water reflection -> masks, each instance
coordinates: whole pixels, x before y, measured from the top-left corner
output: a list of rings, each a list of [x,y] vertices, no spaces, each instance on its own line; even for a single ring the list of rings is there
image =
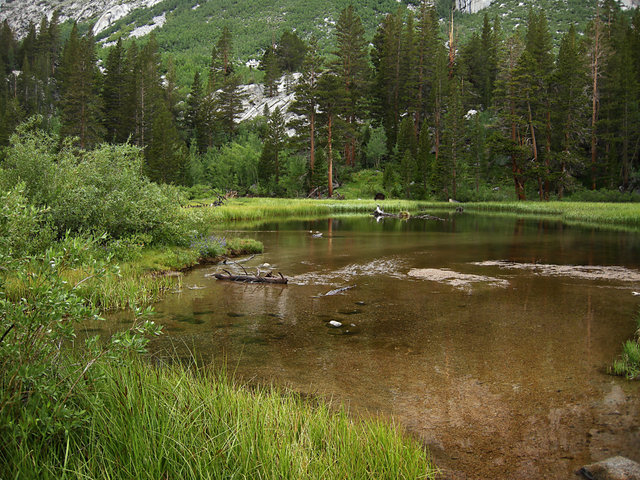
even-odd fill
[[[391,416],[424,441],[451,478],[566,478],[583,464],[620,453],[640,462],[639,386],[605,375],[604,368],[619,352],[621,343],[632,335],[637,304],[630,292],[640,289],[640,283],[633,277],[558,275],[529,268],[506,268],[500,263],[561,266],[574,265],[622,266],[638,274],[640,241],[637,235],[568,228],[556,223],[462,215],[449,222],[384,220],[380,224],[367,217],[269,224],[245,234],[263,241],[266,253],[243,266],[247,269],[265,262],[292,279],[289,285],[244,285],[204,277],[216,267],[193,271],[184,280],[184,284],[206,286],[171,296],[156,307],[169,335],[154,344],[155,351],[191,349],[215,362],[228,362],[240,377],[259,382],[276,382],[303,391],[337,398],[363,414]],[[410,272],[449,271],[466,278],[490,278],[499,282],[475,281],[464,289],[421,274],[411,276]],[[327,297],[326,292],[346,286],[353,287]],[[321,238],[308,232],[322,231]]]

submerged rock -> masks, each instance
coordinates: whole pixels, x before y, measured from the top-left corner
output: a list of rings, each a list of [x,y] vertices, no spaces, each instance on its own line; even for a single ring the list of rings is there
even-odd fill
[[[328,322],[328,326],[335,328],[339,328],[342,327],[342,323],[334,320],[332,320]]]
[[[640,464],[627,458],[620,456],[616,456],[599,462],[582,467],[577,473],[590,480],[640,480]]]

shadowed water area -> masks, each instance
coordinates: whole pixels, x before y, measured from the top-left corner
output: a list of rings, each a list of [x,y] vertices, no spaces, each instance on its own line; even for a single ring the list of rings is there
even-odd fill
[[[443,221],[385,219],[379,223],[370,217],[265,224],[254,229],[231,234],[262,240],[266,252],[241,265],[251,272],[262,263],[261,271],[281,272],[290,278],[288,285],[236,284],[205,276],[224,268],[211,265],[186,274],[182,288],[157,305],[157,321],[165,326],[166,335],[152,344],[153,351],[173,351],[185,356],[188,348],[218,364],[226,363],[238,378],[258,383],[274,383],[343,402],[357,413],[392,418],[426,445],[447,479],[569,479],[581,465],[619,454],[640,462],[640,384],[607,375],[606,368],[620,352],[622,343],[633,336],[640,289],[640,235],[569,227],[556,222],[462,215]],[[233,265],[224,267],[239,274],[243,270]],[[330,295],[326,293],[344,287],[351,287]]]

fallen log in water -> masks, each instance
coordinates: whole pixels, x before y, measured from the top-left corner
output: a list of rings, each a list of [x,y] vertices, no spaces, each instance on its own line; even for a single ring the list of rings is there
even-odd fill
[[[279,277],[273,276],[271,272],[266,275],[235,275],[226,270],[222,270],[227,274],[217,273],[213,274],[212,276],[219,280],[234,281],[248,283],[259,283],[282,284],[287,284],[289,280],[278,271]]]
[[[428,214],[424,214],[412,216],[407,212],[400,212],[399,214],[395,214],[384,212],[378,204],[376,208],[371,215],[377,219],[385,217],[407,219],[412,218],[432,220],[445,221],[445,219]]]

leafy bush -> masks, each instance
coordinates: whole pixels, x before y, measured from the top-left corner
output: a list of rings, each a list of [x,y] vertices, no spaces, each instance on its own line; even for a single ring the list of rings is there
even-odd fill
[[[26,196],[30,202],[39,207],[48,207],[47,216],[58,231],[105,233],[111,238],[118,239],[140,234],[150,235],[152,243],[184,245],[188,243],[189,233],[194,227],[180,209],[181,197],[177,188],[166,185],[156,185],[143,175],[143,158],[140,149],[131,145],[102,145],[91,151],[75,150],[70,143],[63,143],[62,148],[56,152],[57,141],[51,136],[31,127],[32,120],[19,128],[11,138],[11,145],[7,150],[6,169],[1,172],[0,185],[14,185],[20,181],[24,182]]]
[[[353,173],[350,177],[340,189],[340,193],[344,195],[348,199],[354,199],[358,198],[365,199],[373,199],[377,192],[384,192],[383,183],[383,173],[377,170],[361,170],[361,171]]]
[[[127,351],[143,351],[147,341],[139,333],[160,333],[152,322],[141,320],[132,330],[116,334],[104,345],[95,338],[87,340],[86,358],[79,363],[74,363],[65,351],[75,340],[75,324],[90,319],[98,319],[97,310],[90,304],[62,279],[61,272],[76,261],[88,261],[79,257],[77,251],[91,252],[95,246],[76,239],[65,247],[61,245],[50,248],[43,254],[27,259],[0,254],[0,260],[5,268],[0,277],[0,419],[0,436],[4,440],[0,451],[0,477],[11,471],[13,454],[25,444],[37,449],[42,444],[61,451],[66,435],[88,424],[90,420],[86,412],[83,395],[77,395],[79,387],[91,388],[95,378],[90,367],[101,358],[121,359]],[[5,288],[8,280],[22,284],[19,296],[13,295]]]
[[[30,204],[24,195],[25,189],[25,183],[20,183],[8,191],[0,192],[0,251],[17,256],[29,255],[45,249],[53,240],[55,236],[55,231],[47,220],[46,209],[36,207]]]
[[[135,234],[133,235],[113,240],[107,243],[104,247],[105,251],[112,255],[114,260],[119,261],[129,261],[139,259],[142,255],[142,251],[145,245],[151,243],[152,237],[147,234]]]

